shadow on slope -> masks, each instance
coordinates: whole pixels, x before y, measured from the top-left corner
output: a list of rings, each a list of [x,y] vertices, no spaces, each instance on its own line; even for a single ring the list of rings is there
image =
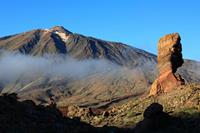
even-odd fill
[[[134,128],[134,133],[199,133],[200,131],[200,112],[190,113],[185,113],[181,112],[175,117],[176,116],[171,116],[164,112],[163,111],[163,106],[157,103],[153,103],[145,110],[143,115],[144,117],[144,119],[136,125],[135,130]]]
[[[28,100],[24,101],[18,101],[18,99],[17,95],[13,93],[14,94],[3,94],[0,98],[0,132],[7,133],[67,133],[65,132],[74,133],[87,133],[98,132],[103,133],[116,132],[129,132],[128,129],[121,129],[113,127],[108,127],[96,128],[88,124],[82,122],[81,123],[79,119],[72,119],[64,117],[61,112],[57,109],[55,105],[46,106],[46,107],[41,105],[37,105],[32,101]]]

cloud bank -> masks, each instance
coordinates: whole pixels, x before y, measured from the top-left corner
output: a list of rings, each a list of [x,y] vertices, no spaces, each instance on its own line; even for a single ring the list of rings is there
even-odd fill
[[[146,61],[142,66],[138,66],[131,69],[130,69],[126,67],[120,66],[109,61],[104,59],[96,59],[78,60],[67,56],[61,55],[48,55],[48,54],[41,57],[37,56],[25,55],[20,53],[14,52],[9,52],[1,49],[0,54],[0,85],[5,85],[9,83],[20,83],[18,82],[27,83],[33,81],[40,77],[52,78],[59,77],[69,79],[77,79],[84,78],[90,75],[98,73],[107,74],[112,71],[114,73],[113,76],[116,77],[116,75],[122,73],[120,74],[126,75],[126,77],[135,75],[135,80],[137,80],[139,75],[144,73],[153,73],[149,75],[155,75],[155,66],[156,65],[151,62]],[[141,63],[145,61],[141,59]]]
[[[0,81],[4,83],[15,82],[19,81],[17,80],[24,81],[30,81],[42,76],[51,78],[56,76],[60,77],[69,78],[83,78],[86,76],[96,73],[105,73],[112,70],[117,69],[120,67],[106,60],[79,60],[71,58],[67,56],[57,55],[45,55],[41,57],[28,55],[23,55],[23,54],[5,51],[1,51],[0,54]]]

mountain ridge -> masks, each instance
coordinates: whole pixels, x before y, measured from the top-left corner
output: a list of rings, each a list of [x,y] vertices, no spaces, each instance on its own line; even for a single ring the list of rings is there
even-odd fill
[[[105,41],[101,39],[97,39],[93,37],[89,37],[79,34],[71,32],[65,29],[61,26],[56,26],[49,29],[39,29],[26,32],[6,37],[0,38],[0,49],[4,49],[9,51],[13,51],[18,50],[20,53],[33,55],[37,55],[41,56],[43,54],[67,54],[72,57],[78,59],[91,59],[89,58],[98,59],[107,59],[119,65],[127,66],[138,65],[134,64],[136,59],[141,57],[148,58],[154,62],[156,62],[156,57],[155,55],[145,51],[128,45],[120,42]],[[69,42],[65,42],[65,46],[60,36],[61,33],[65,33],[66,36]],[[47,39],[49,41],[46,41],[46,37]],[[131,64],[126,64],[128,62]],[[59,32],[60,33],[54,33]],[[71,39],[70,37],[71,34]],[[131,57],[136,57],[134,58]]]

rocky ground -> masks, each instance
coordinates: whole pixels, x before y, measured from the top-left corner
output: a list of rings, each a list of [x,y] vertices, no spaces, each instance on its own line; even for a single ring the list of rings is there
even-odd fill
[[[97,127],[101,127],[106,125],[109,126],[114,126],[122,128],[131,128],[133,129],[136,125],[140,132],[141,127],[149,130],[148,123],[144,118],[144,111],[153,103],[157,103],[163,106],[163,110],[166,114],[166,119],[170,121],[170,123],[166,124],[167,126],[161,129],[158,127],[158,132],[169,132],[169,130],[176,132],[192,133],[196,133],[200,132],[200,85],[196,84],[191,84],[176,88],[174,91],[154,97],[153,96],[149,97],[145,97],[133,100],[119,106],[114,107],[107,109],[96,109],[80,108],[75,106],[63,107],[59,109],[67,116],[70,117],[79,117],[83,121]],[[163,117],[159,117],[159,109],[155,109],[146,115],[151,117],[153,115],[158,117],[157,119],[162,119]],[[150,121],[150,123],[155,123],[154,119],[148,119],[147,117],[147,121]],[[146,126],[139,126],[142,120],[145,121],[142,125]],[[156,129],[155,127],[152,129]],[[147,130],[143,130],[143,132],[145,131]],[[152,125],[157,126],[159,125]]]
[[[26,133],[28,132],[33,133],[37,132],[38,133],[60,133],[64,132],[77,133],[93,132],[108,133],[112,132],[115,133],[126,133],[130,132],[135,133],[196,133],[200,132],[200,84],[190,84],[188,85],[181,86],[168,93],[162,94],[158,96],[144,96],[140,98],[131,100],[121,105],[116,106],[109,108],[81,108],[77,106],[59,107],[58,108],[53,104],[49,106],[37,105],[33,102],[29,100],[23,101],[18,101],[17,94],[5,94],[0,96],[0,132],[10,133],[14,133],[18,132],[22,133]]]
[[[98,132],[100,133],[115,132],[119,133],[124,132],[129,132],[129,129],[122,129],[115,127],[107,127],[107,126],[99,128],[94,127],[84,122],[79,122],[81,121],[77,118],[71,119],[63,116],[61,112],[57,109],[55,105],[47,106],[38,105],[37,107],[33,101],[27,100],[22,102],[18,101],[17,95],[13,93],[14,94],[5,94],[0,96],[0,132],[3,133],[68,133],[66,132],[73,133],[87,133]]]

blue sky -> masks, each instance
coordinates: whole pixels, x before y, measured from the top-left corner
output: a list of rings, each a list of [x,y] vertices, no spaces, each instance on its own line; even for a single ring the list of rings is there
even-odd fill
[[[199,53],[200,46],[199,42],[200,42],[200,0],[2,0],[0,6],[1,19],[0,20],[0,37],[8,35],[39,28],[49,28],[56,25],[61,25],[70,31],[111,41],[116,41],[125,43],[135,47],[140,48],[153,53],[157,54],[157,43],[159,38],[168,33],[179,32],[182,38],[183,50],[183,54],[184,58],[194,59],[200,61],[200,51]]]

